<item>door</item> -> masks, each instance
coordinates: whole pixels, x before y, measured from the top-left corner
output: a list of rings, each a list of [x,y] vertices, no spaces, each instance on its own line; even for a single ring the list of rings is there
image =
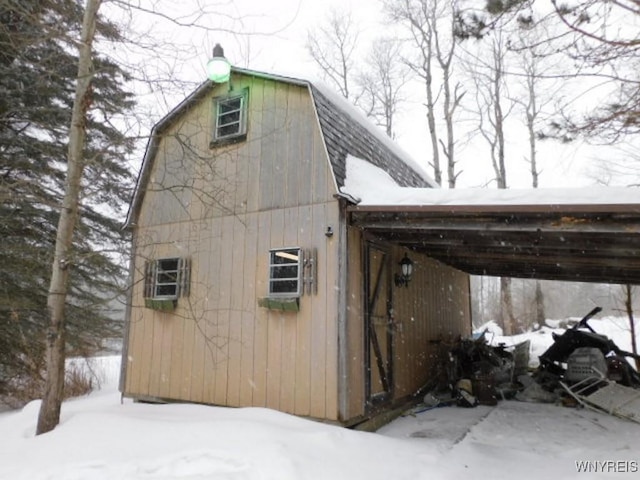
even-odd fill
[[[390,401],[393,393],[393,345],[392,290],[390,262],[391,256],[388,249],[378,244],[371,242],[365,242],[365,270],[364,275],[365,289],[365,388],[366,408],[369,412],[372,408]]]

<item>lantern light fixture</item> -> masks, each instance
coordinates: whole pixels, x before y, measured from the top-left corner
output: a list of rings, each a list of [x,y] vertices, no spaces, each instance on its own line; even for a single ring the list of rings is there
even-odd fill
[[[399,263],[401,270],[401,274],[396,274],[394,279],[396,287],[408,287],[413,271],[413,262],[408,256],[406,252],[405,255]]]

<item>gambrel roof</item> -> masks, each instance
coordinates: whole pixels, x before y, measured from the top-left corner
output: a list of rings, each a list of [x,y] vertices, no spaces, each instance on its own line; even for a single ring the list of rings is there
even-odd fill
[[[355,107],[320,83],[304,79],[232,67],[232,74],[237,74],[262,78],[308,88],[313,102],[337,191],[343,186],[346,173],[346,159],[349,154],[368,161],[387,172],[399,185],[409,187],[437,187],[436,183],[428,176],[423,168],[401,149]],[[216,84],[207,80],[153,127],[143,160],[134,195],[127,215],[126,226],[131,226],[140,209],[150,171],[162,134],[173,122],[214,88]]]

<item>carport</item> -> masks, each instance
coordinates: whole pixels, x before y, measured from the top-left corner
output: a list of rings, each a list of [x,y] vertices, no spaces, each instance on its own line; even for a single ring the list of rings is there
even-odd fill
[[[517,204],[503,202],[499,204],[478,203],[403,205],[351,205],[347,210],[351,224],[382,240],[405,246],[470,274],[536,279],[627,284],[640,284],[640,203],[543,203]]]

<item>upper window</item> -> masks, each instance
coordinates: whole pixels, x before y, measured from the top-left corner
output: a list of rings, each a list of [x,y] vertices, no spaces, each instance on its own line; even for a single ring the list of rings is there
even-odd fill
[[[274,297],[284,297],[297,296],[301,295],[302,253],[300,248],[285,248],[283,249],[274,249],[270,251],[269,282],[269,296]]]
[[[214,98],[214,122],[213,143],[223,143],[226,141],[237,141],[246,138],[247,123],[246,119],[247,105],[247,90],[240,94]]]
[[[180,258],[166,258],[153,261],[147,262],[145,276],[145,289],[144,294],[145,298],[162,299],[176,299],[179,297],[188,295],[190,276],[190,263],[188,259]]]

